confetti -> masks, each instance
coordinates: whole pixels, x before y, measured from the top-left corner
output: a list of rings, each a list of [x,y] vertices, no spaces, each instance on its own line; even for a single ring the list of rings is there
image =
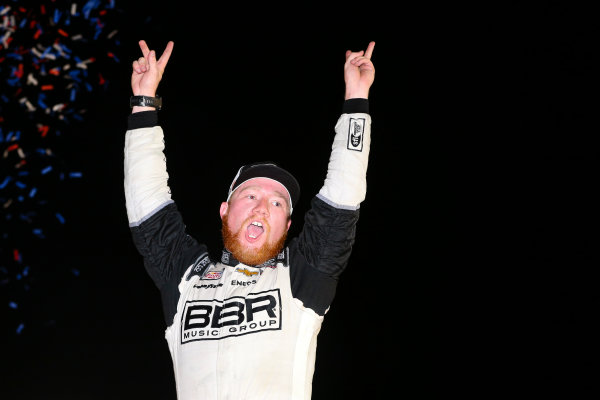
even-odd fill
[[[0,292],[9,308],[14,311],[15,317],[3,325],[3,329],[10,329],[18,335],[24,331],[25,325],[32,326],[23,315],[30,305],[28,293],[39,270],[35,263],[43,256],[34,251],[36,241],[46,240],[65,226],[65,211],[55,208],[59,203],[59,193],[68,192],[70,182],[84,177],[81,171],[75,171],[60,157],[64,152],[60,145],[80,131],[75,127],[84,119],[90,100],[97,96],[98,91],[107,89],[113,76],[119,72],[119,32],[113,24],[117,11],[114,0],[97,0],[81,1],[49,0],[29,3],[13,0],[0,5],[0,78],[3,86],[0,95],[0,240]],[[76,278],[81,273],[74,269],[70,271]]]

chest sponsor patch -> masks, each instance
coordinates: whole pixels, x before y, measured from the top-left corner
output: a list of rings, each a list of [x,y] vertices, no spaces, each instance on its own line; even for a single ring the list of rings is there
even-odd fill
[[[221,277],[223,273],[222,269],[221,271],[209,271],[204,274],[201,278],[203,280],[219,280]]]
[[[214,283],[209,283],[207,284],[198,284],[194,285],[194,288],[203,289],[215,289],[223,286],[223,283],[218,283],[212,284]]]
[[[252,271],[246,268],[239,268],[239,267],[234,271],[242,273],[247,276],[250,277],[254,276],[258,276],[260,272],[260,270],[258,271]]]
[[[217,340],[234,336],[239,336],[272,330],[280,330],[282,326],[282,317],[281,300],[279,288],[257,293],[251,293],[244,297],[236,296],[223,300],[201,300],[187,301],[184,308],[181,319],[181,343],[183,344],[194,341],[205,340]]]

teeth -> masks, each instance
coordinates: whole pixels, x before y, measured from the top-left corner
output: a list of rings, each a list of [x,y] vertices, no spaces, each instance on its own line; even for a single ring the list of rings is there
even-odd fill
[[[258,222],[254,221],[256,222],[252,222],[252,225],[256,225],[257,226],[262,227],[262,223]]]
[[[253,235],[249,235],[250,238],[255,238],[257,237]]]

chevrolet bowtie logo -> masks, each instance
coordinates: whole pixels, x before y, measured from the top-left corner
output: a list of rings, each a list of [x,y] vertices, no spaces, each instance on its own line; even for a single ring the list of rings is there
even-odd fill
[[[254,276],[252,275],[257,275],[260,274],[256,271],[249,271],[248,269],[244,268],[245,269],[237,268],[236,271],[244,274],[249,277]]]

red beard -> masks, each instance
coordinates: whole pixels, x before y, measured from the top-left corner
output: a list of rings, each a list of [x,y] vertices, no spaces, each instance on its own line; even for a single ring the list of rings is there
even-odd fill
[[[239,238],[243,227],[247,225],[249,219],[244,222],[238,231],[234,233],[229,229],[227,221],[226,213],[222,218],[222,234],[225,248],[230,251],[237,260],[247,265],[252,266],[259,265],[277,256],[283,248],[287,235],[286,230],[279,239],[274,242],[266,241],[263,246],[257,249],[246,247]],[[265,224],[265,234],[269,234],[270,230],[269,224]]]

